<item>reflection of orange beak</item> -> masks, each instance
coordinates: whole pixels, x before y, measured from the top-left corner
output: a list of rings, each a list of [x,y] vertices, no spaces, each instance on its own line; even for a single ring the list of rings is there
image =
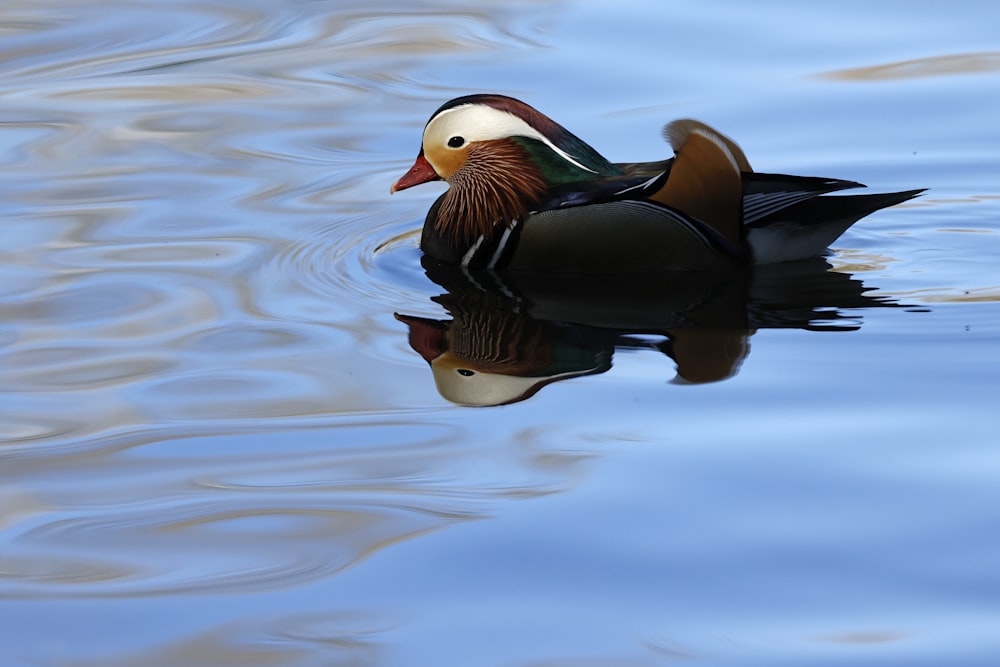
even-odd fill
[[[440,180],[440,177],[421,152],[417,158],[412,167],[395,183],[390,187],[390,195],[394,192],[427,182],[435,180]]]
[[[429,363],[443,354],[446,346],[445,335],[447,324],[439,321],[420,317],[394,313],[395,319],[409,326],[409,343],[412,349],[419,354]]]

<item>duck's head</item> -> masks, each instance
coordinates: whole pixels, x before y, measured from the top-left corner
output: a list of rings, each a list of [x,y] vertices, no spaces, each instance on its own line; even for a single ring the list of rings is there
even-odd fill
[[[479,94],[456,98],[443,105],[431,116],[424,129],[421,149],[412,167],[390,188],[392,192],[435,180],[444,180],[451,186],[438,215],[444,228],[451,224],[466,230],[469,236],[486,231],[496,223],[509,224],[527,214],[549,188],[560,184],[586,180],[600,175],[616,173],[617,169],[591,147],[551,119],[519,100],[501,95]],[[459,218],[467,219],[462,224],[455,221]]]

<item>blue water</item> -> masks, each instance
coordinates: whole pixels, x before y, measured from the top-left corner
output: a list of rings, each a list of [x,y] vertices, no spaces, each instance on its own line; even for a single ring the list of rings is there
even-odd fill
[[[843,2],[834,6],[778,3],[411,2],[87,2],[15,0],[0,8],[0,652],[2,665],[118,666],[229,665],[437,665],[530,666],[665,665],[687,660],[713,665],[994,665],[1000,652],[1000,497],[996,407],[1000,378],[1000,45],[993,3]],[[447,291],[424,274],[416,244],[423,214],[443,187],[433,183],[388,197],[388,186],[412,164],[426,117],[446,99],[475,91],[513,94],[553,117],[615,161],[666,158],[659,128],[676,117],[701,118],[738,140],[757,170],[856,179],[878,191],[929,188],[918,200],[871,215],[840,237],[824,266],[759,279],[742,298],[683,309],[691,284],[650,302],[627,289],[588,303],[537,290],[526,314],[506,301],[431,300]],[[471,408],[445,399],[396,314],[453,323],[480,308],[518,326],[587,343],[587,367],[506,406]]]

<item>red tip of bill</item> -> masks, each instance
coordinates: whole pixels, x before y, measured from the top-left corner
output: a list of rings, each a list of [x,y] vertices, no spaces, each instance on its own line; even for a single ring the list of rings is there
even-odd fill
[[[422,154],[420,154],[410,169],[397,181],[390,187],[390,194],[417,185],[427,182],[441,179],[434,169]]]

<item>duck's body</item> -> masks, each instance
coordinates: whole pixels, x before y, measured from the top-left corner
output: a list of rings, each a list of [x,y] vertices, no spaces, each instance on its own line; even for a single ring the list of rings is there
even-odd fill
[[[675,151],[674,159],[643,163],[612,163],[559,125],[522,102],[500,95],[472,95],[449,101],[434,113],[424,129],[422,148],[414,165],[392,188],[392,192],[433,180],[446,179],[450,187],[428,211],[420,246],[428,258],[472,268],[520,268],[551,271],[614,272],[720,268],[791,260],[819,255],[855,221],[879,209],[911,199],[922,190],[884,194],[820,197],[831,192],[864,186],[853,181],[756,173],[734,141],[698,121],[676,121],[665,128],[665,136]]]

